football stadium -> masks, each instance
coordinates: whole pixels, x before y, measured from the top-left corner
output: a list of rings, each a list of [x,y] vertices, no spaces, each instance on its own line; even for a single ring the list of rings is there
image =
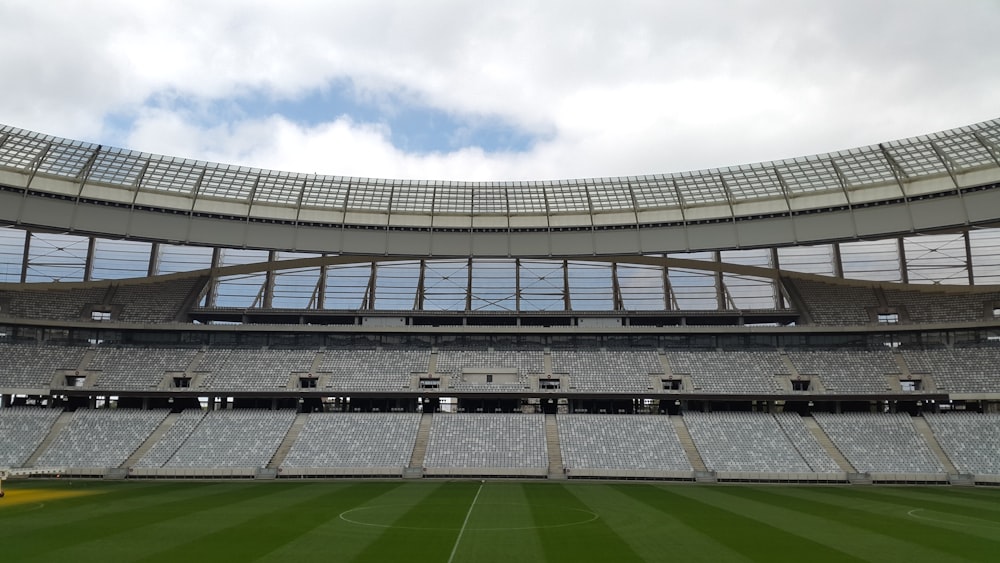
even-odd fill
[[[119,149],[0,125],[0,486],[0,548],[15,559],[174,560],[183,557],[273,560],[445,561],[532,560],[988,560],[1000,550],[1000,201],[1000,119],[828,154],[691,172],[553,181],[469,182],[342,177],[259,169]]]

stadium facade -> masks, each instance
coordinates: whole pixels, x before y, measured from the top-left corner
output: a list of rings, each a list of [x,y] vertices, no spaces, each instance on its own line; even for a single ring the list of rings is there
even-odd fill
[[[0,466],[29,468],[64,467],[77,474],[151,476],[493,475],[695,479],[865,480],[990,483],[1000,481],[1000,191],[1000,119],[934,134],[816,156],[676,174],[556,181],[488,182],[410,181],[298,174],[195,161],[99,146],[0,126],[0,340],[0,439],[7,453]]]

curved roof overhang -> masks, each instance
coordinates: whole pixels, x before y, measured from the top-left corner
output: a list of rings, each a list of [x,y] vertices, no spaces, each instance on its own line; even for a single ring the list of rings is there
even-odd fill
[[[0,126],[0,222],[35,228],[175,243],[312,252],[393,256],[465,256],[498,257],[602,256],[776,246],[874,238],[995,223],[1000,219],[1000,119],[938,133],[828,154],[734,167],[663,175],[556,181],[492,182],[441,182],[353,178],[289,173],[202,162],[103,147]]]

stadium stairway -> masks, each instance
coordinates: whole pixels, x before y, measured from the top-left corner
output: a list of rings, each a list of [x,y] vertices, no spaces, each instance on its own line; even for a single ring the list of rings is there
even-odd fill
[[[121,466],[125,468],[133,467],[162,437],[176,422],[176,420],[180,417],[180,413],[170,413],[145,441],[131,454]]]
[[[548,479],[567,479],[566,475],[563,469],[563,464],[560,445],[557,422],[555,414],[545,414],[546,438],[546,443],[549,463],[548,470]]]
[[[700,454],[695,445],[682,416],[670,415],[670,420],[674,427],[680,442],[686,454],[691,465],[695,472],[707,472],[708,470]]]
[[[820,445],[833,460],[837,463],[841,470],[849,474],[857,473],[857,471],[850,463],[838,448],[834,444],[814,419],[810,416],[802,417],[802,421]]]
[[[925,440],[933,453],[949,475],[954,475],[960,473],[943,450],[928,423],[923,417],[912,417],[912,423],[917,430]]]
[[[291,448],[298,438],[309,416],[309,413],[298,413],[296,417],[268,465],[267,468],[272,469],[277,469],[284,461]]]
[[[73,412],[63,412],[56,420],[43,440],[29,458],[24,463],[24,467],[33,467],[40,456],[46,450],[59,434],[64,427],[72,420]]]
[[[433,417],[432,413],[427,412],[422,414],[409,465],[404,472],[404,475],[409,478],[420,478],[423,474],[423,466],[432,424]]]

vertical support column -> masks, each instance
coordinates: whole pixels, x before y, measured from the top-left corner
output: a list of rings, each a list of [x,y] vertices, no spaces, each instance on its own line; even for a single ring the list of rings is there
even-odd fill
[[[375,307],[375,295],[377,280],[377,262],[372,261],[369,280],[361,307],[361,309],[368,310],[373,310]]]
[[[975,279],[972,255],[971,242],[968,229],[963,234],[966,257],[966,264],[968,280],[968,284],[971,286],[975,285]]]
[[[473,260],[470,256],[467,261],[467,279],[465,301],[465,305],[464,310],[469,313],[472,309],[473,283]]]
[[[96,245],[95,238],[92,236],[88,238],[88,246],[85,258],[83,281],[87,282],[92,280],[92,276],[95,248]]]
[[[669,268],[664,264],[661,269],[663,289],[664,310],[676,310],[679,308],[677,303],[676,296],[673,291],[669,275]]]
[[[901,280],[903,284],[909,283],[908,266],[905,251],[905,245],[903,237],[897,237],[897,245],[900,268]]]
[[[426,292],[425,286],[426,270],[426,260],[422,258],[419,262],[419,270],[418,281],[415,294],[414,307],[413,307],[415,311],[423,311],[425,302]]]
[[[563,283],[564,305],[564,311],[572,311],[572,307],[568,271],[568,260],[564,259],[562,264],[563,274]]]
[[[147,270],[147,277],[151,277],[155,275],[158,269],[160,258],[160,242],[152,242],[150,249],[150,253]]]
[[[721,270],[716,271],[714,276],[717,304],[717,310],[726,310],[728,305],[727,294],[724,285],[723,274]],[[717,264],[721,264],[721,252],[717,250],[714,253],[714,260]]]
[[[30,244],[32,233],[30,230],[25,232],[24,245],[20,277],[20,283],[26,283],[27,272],[28,268],[30,251]]]
[[[772,281],[772,288],[774,297],[775,307],[778,309],[788,309],[788,304],[783,293],[781,280],[779,273]],[[778,251],[776,247],[772,247],[770,250],[770,258],[771,266],[776,272],[780,272],[780,260]]]
[[[214,307],[217,301],[218,283],[219,285],[217,270],[220,266],[221,256],[221,249],[216,246],[213,250],[210,267],[212,272],[211,279],[209,283],[206,299],[206,306],[210,307]]]
[[[515,260],[515,312],[520,313],[521,311],[521,295],[520,272],[521,267],[520,262],[519,258]]]
[[[327,304],[326,302],[328,282],[328,275],[329,265],[325,264],[320,267],[320,273],[318,281],[318,296],[317,309],[326,309]]]
[[[275,279],[275,271],[272,269],[268,269],[265,273],[265,280],[263,290],[263,297],[261,305],[265,309],[273,307],[273,298]],[[268,254],[268,262],[273,263],[276,259],[276,251],[272,250]]]
[[[833,262],[834,276],[838,278],[844,278],[844,274],[843,265],[840,247],[839,243],[833,243],[832,247],[833,251]]]
[[[618,262],[613,262],[611,266],[613,299],[613,310],[618,311],[622,311],[625,309],[618,275]]]

